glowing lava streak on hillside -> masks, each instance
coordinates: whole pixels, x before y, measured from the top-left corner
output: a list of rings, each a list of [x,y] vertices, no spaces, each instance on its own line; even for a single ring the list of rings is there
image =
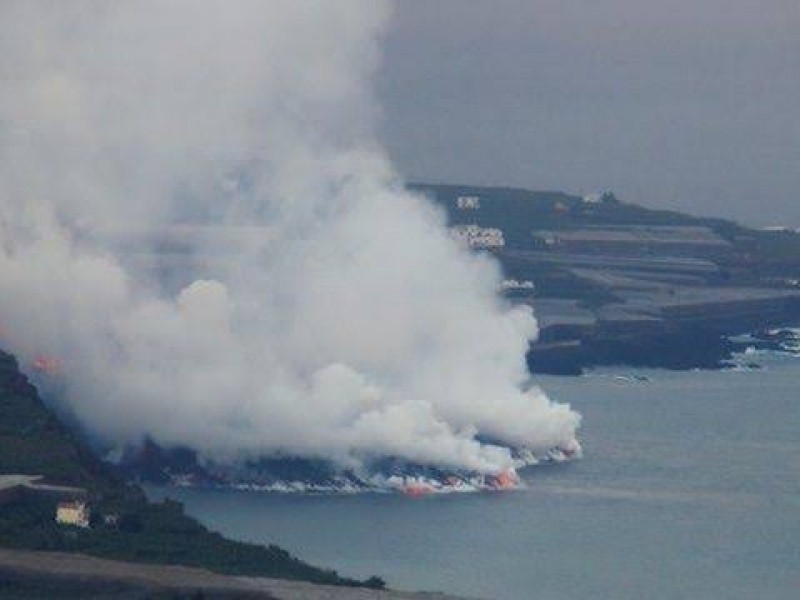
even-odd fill
[[[55,376],[60,375],[63,369],[63,361],[58,357],[40,354],[36,356],[32,364],[33,369],[41,373],[51,376]]]

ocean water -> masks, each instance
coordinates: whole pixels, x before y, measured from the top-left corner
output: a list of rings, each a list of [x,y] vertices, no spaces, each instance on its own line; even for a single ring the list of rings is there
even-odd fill
[[[654,370],[602,369],[580,378],[539,377],[539,381],[552,398],[573,404],[584,416],[582,436],[586,457],[568,464],[532,468],[522,472],[527,488],[516,492],[464,494],[410,498],[398,495],[308,496],[205,490],[149,488],[152,497],[168,495],[184,502],[189,512],[214,529],[241,540],[280,544],[305,559],[360,578],[379,573],[394,588],[435,590],[472,597],[501,600],[630,599],[800,599],[800,358],[772,354],[753,357],[765,366],[761,371],[677,372]]]

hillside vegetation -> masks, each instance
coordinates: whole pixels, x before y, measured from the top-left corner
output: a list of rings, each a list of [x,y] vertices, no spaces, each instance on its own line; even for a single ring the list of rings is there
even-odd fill
[[[277,546],[262,546],[231,541],[209,530],[185,513],[180,503],[169,500],[159,503],[149,503],[139,487],[120,480],[47,409],[36,390],[19,370],[16,359],[0,350],[0,475],[9,474],[45,475],[46,482],[85,488],[94,516],[92,529],[80,529],[58,525],[54,519],[57,498],[28,492],[16,501],[0,505],[0,545],[35,550],[66,551],[129,561],[202,567],[224,574],[273,577],[337,585],[383,587],[383,581],[376,577],[364,582],[341,577],[334,571],[319,569],[296,558]],[[117,517],[115,525],[105,525],[103,517],[110,515]]]

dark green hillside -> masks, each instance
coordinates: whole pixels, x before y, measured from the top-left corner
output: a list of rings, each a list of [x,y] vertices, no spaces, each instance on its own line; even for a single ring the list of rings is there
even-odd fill
[[[67,551],[136,562],[196,566],[226,574],[285,578],[337,585],[383,587],[383,582],[378,578],[363,582],[340,577],[336,572],[316,568],[296,558],[277,546],[266,547],[231,541],[207,529],[194,519],[186,515],[181,504],[170,500],[160,503],[149,503],[140,488],[120,480],[53,416],[41,401],[36,390],[19,370],[15,359],[0,350],[0,475],[15,474],[44,475],[47,482],[84,488],[93,511],[93,527],[87,530],[56,525],[54,518],[58,497],[28,491],[9,501],[0,498],[0,545],[35,550]],[[106,525],[103,517],[112,515],[118,519],[116,524]]]
[[[17,473],[43,475],[51,483],[86,487],[97,491],[118,485],[108,468],[68,431],[44,405],[35,389],[18,369],[17,361],[9,355],[0,351],[0,475]]]

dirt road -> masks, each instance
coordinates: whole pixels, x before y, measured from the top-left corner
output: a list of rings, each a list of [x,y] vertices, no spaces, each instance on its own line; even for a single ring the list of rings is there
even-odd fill
[[[202,591],[202,598],[296,600],[459,600],[455,597],[432,593],[407,593],[316,585],[307,583],[263,578],[225,576],[201,569],[180,566],[152,565],[115,561],[76,554],[36,552],[0,548],[0,597],[15,597],[3,595],[3,591],[24,590],[27,597],[48,597],[53,590],[59,590],[59,597],[70,598],[149,598],[169,594],[169,597],[196,597]]]

